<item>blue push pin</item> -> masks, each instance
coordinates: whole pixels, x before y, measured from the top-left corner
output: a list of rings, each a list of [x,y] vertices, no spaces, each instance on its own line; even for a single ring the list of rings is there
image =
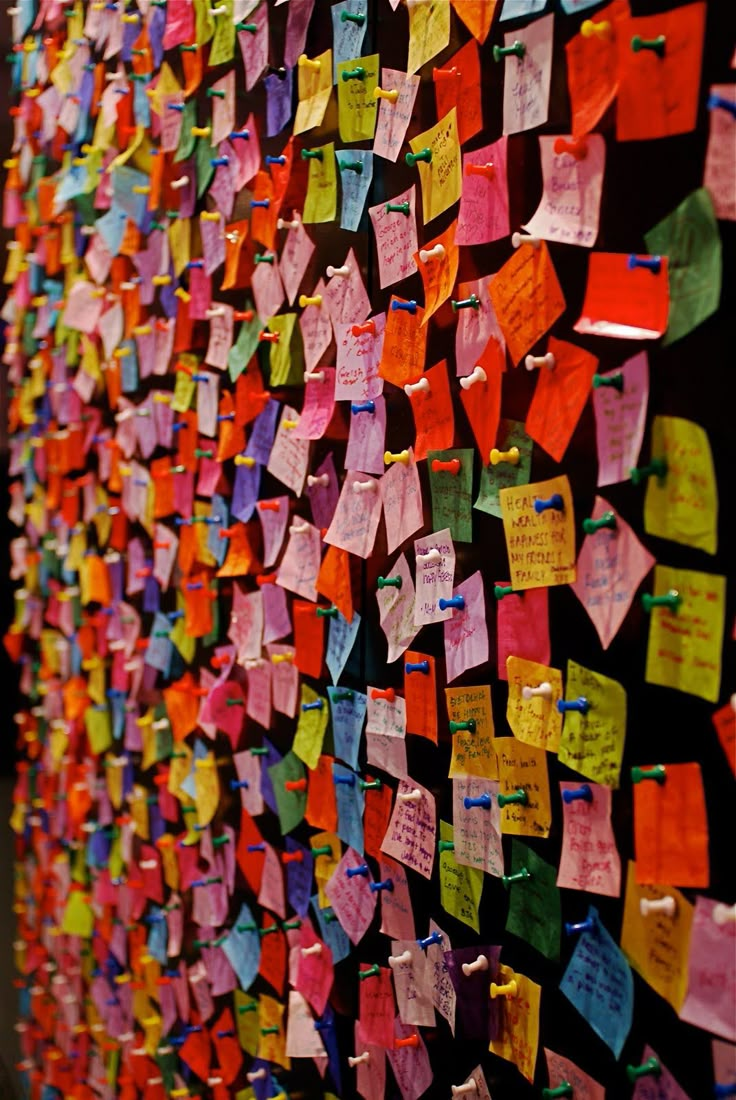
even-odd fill
[[[439,610],[443,611],[447,609],[465,609],[465,601],[463,596],[459,595],[448,599],[440,598],[438,601]]]
[[[438,931],[433,931],[429,936],[423,939],[418,939],[417,942],[420,947],[425,950],[430,946],[436,944],[441,944],[442,940],[442,936]]]
[[[578,712],[582,714],[587,714],[590,709],[590,704],[586,697],[581,696],[576,699],[568,701],[562,699],[558,700],[556,705],[559,713],[572,712]]]
[[[368,864],[364,863],[354,868],[346,868],[346,877],[351,878],[358,876],[366,876],[369,872]]]
[[[394,311],[402,310],[408,312],[413,315],[417,310],[417,302],[414,300],[404,302],[396,300],[391,301],[391,310]]]
[[[247,846],[247,851],[250,853],[257,852],[261,852],[265,851],[266,847],[265,843],[259,843],[255,844],[251,844]]]
[[[309,703],[302,703],[302,711],[305,712],[319,710],[323,709],[324,702],[321,698]]]
[[[577,788],[572,790],[564,790],[562,795],[564,803],[569,804],[578,800],[582,800],[588,802],[592,802],[593,798],[592,791],[588,784],[584,784]]]
[[[565,922],[565,932],[567,936],[571,935],[591,931],[595,928],[595,918],[590,916],[583,921],[576,923]]]
[[[241,788],[245,789],[249,789],[249,782],[246,780],[230,780],[229,786],[231,790],[236,790]]]
[[[492,804],[491,794],[484,792],[477,797],[464,797],[463,802],[465,809],[478,808],[490,809]]]
[[[736,1097],[736,1082],[733,1083],[715,1084],[714,1089],[714,1096],[719,1098]]]
[[[392,878],[387,878],[387,879],[369,884],[369,888],[371,893],[383,891],[393,892],[394,886]]]
[[[233,131],[228,135],[231,140],[249,140],[250,136],[250,132],[246,129],[239,130]]]
[[[708,110],[721,109],[728,111],[736,119],[736,101],[728,100],[717,94],[711,94],[708,98],[706,105]],[[735,1095],[735,1092],[720,1094],[716,1092],[716,1095]],[[716,1088],[723,1087],[733,1088],[736,1086],[716,1086]]]
[[[187,263],[187,269],[202,269],[204,265],[203,260],[192,260]]]
[[[637,268],[643,268],[651,271],[655,274],[659,274],[661,270],[662,262],[661,256],[656,255],[651,257],[643,256],[638,256],[634,254],[629,254],[627,261],[627,266],[629,270],[634,270]]]
[[[267,198],[262,200],[256,200],[254,199],[250,201],[251,208],[263,208],[268,209],[270,205],[270,200],[271,199]]]
[[[171,621],[175,621],[180,618],[184,618],[185,613],[183,610],[178,610],[167,613],[166,617]]]
[[[537,514],[541,514],[545,511],[550,510],[562,511],[564,508],[564,502],[563,498],[559,493],[555,493],[547,499],[536,498],[534,502],[534,509]]]
[[[210,159],[210,165],[216,168],[221,166],[225,166],[229,165],[229,157],[225,155],[224,156],[220,156]]]
[[[416,672],[420,672],[424,674],[429,674],[429,660],[424,660],[422,661],[414,663],[410,662],[405,662],[405,672],[410,674]]]
[[[266,155],[264,159],[267,166],[274,165],[285,166],[286,162],[286,157],[283,155],[274,156],[270,155]]]
[[[361,403],[351,403],[351,413],[356,414],[364,412],[374,414],[375,412],[375,403],[372,399]]]
[[[341,784],[353,787],[355,786],[356,780],[356,776],[351,774],[349,775],[333,775],[333,782],[336,784]]]

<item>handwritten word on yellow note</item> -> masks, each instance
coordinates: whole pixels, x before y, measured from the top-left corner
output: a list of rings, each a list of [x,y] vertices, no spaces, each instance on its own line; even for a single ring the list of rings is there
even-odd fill
[[[496,738],[495,743],[499,769],[501,808],[501,831],[506,834],[548,837],[551,824],[551,803],[546,755],[544,750],[526,744],[512,737]],[[522,790],[526,793],[523,801],[520,796]]]
[[[452,757],[449,772],[450,777],[466,775],[494,779],[499,777],[494,742],[494,728],[490,686],[447,688],[445,692],[448,716],[451,723],[474,722],[475,729],[455,731],[451,724],[452,742]]]
[[[653,457],[666,459],[668,472],[664,478],[649,477],[644,509],[644,522],[647,533],[665,538],[715,554],[717,547],[718,496],[711,450],[706,432],[698,425],[682,418],[659,416],[653,420],[651,451]]]
[[[522,1075],[529,1081],[533,1082],[538,1048],[541,986],[501,963],[495,983],[501,986],[516,982],[516,996],[501,996],[496,999],[500,1010],[497,1037],[490,1042],[490,1051],[516,1065]]]
[[[582,666],[571,660],[568,663],[568,680],[565,698],[569,703],[584,699],[588,705],[587,711],[569,710],[565,713],[563,731],[557,756],[561,762],[594,781],[613,788],[618,788],[626,729],[626,692],[618,682]]]
[[[462,189],[462,171],[456,112],[455,107],[434,126],[413,138],[410,143],[413,154],[422,155],[426,149],[431,153],[431,160],[422,159],[417,161],[422,193],[423,221],[427,223],[459,201]]]
[[[515,736],[521,741],[552,752],[557,752],[562,728],[562,716],[556,706],[557,700],[563,697],[562,673],[558,670],[520,657],[509,656],[506,661],[509,689],[507,708],[507,720]]]
[[[506,542],[509,558],[511,584],[513,589],[518,590],[572,583],[576,579],[574,511],[570,483],[565,475],[545,481],[502,489],[499,494]]]
[[[679,1013],[687,991],[689,945],[694,908],[676,888],[665,886],[646,886],[636,884],[635,863],[630,862],[628,867],[621,947],[633,969],[662,997]],[[663,908],[664,899],[670,899],[671,908]]]

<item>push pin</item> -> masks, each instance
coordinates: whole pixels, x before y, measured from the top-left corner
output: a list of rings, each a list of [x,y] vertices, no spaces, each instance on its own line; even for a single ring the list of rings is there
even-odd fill
[[[394,1049],[415,1048],[419,1046],[419,1037],[416,1032],[412,1035],[404,1038],[394,1038]]]
[[[446,461],[438,459],[433,459],[431,466],[433,473],[445,472],[455,476],[459,474],[461,467],[461,462],[459,458],[456,458]]]
[[[520,595],[523,593],[514,590],[512,586],[494,585],[494,594],[496,599],[500,600],[508,596],[515,595]]]
[[[415,788],[409,792],[398,792],[396,797],[398,802],[417,804],[422,801],[423,796],[422,792],[417,788]]]
[[[444,245],[439,243],[428,249],[419,249],[419,258],[421,262],[427,264],[431,259],[440,258],[444,256],[446,251]]]
[[[362,161],[346,161],[340,160],[338,163],[338,167],[341,172],[349,171],[353,172],[357,175],[362,175],[363,171],[363,165]]]
[[[354,1068],[359,1065],[368,1064],[370,1061],[370,1051],[363,1051],[360,1055],[348,1057],[348,1064],[350,1068]]]
[[[277,229],[298,229],[300,222],[298,218],[294,218],[290,221],[281,218],[277,218]]]
[[[393,688],[388,688],[383,690],[379,689],[372,689],[370,694],[373,701],[381,700],[385,700],[390,703],[395,702],[395,692]]]
[[[366,71],[364,67],[360,66],[356,66],[355,68],[348,70],[344,70],[341,74],[341,80],[345,83],[351,80],[359,80],[364,81],[366,77]]]
[[[367,335],[376,336],[376,328],[375,323],[372,319],[362,324],[354,324],[351,328],[351,332],[354,337],[359,337],[363,335]]]
[[[470,374],[464,377],[460,378],[460,385],[463,390],[467,391],[473,387],[476,383],[485,383],[487,380],[487,375],[485,371],[480,365],[476,365],[473,369]]]
[[[390,877],[386,879],[374,882],[369,884],[369,889],[371,893],[376,893],[385,891],[393,893],[394,887],[393,881]]]
[[[607,511],[601,515],[598,519],[590,518],[583,519],[583,529],[586,535],[590,535],[594,534],[599,530],[606,528],[615,530],[617,527],[617,519],[614,511]]]
[[[313,71],[318,72],[321,68],[321,61],[318,59],[309,59],[306,54],[301,54],[298,59],[297,63],[300,68],[304,68]]]
[[[325,472],[325,473],[318,475],[308,475],[307,480],[307,485],[311,488],[319,486],[320,487],[327,487],[329,484],[329,474]]]
[[[587,784],[583,784],[577,788],[568,790],[564,790],[562,795],[564,803],[570,804],[576,801],[584,801],[589,803],[593,801],[593,796],[591,787]]]
[[[355,480],[352,485],[353,492],[358,493],[367,492],[372,493],[377,491],[379,482],[371,480],[363,482]]]
[[[465,174],[469,176],[481,176],[491,181],[495,176],[495,168],[492,162],[487,162],[484,164],[479,164],[465,163]]]
[[[346,877],[351,879],[357,876],[366,877],[369,873],[369,866],[364,862],[356,867],[346,869]]]
[[[661,34],[653,39],[643,39],[639,34],[632,37],[630,45],[633,52],[638,53],[644,50],[653,52],[662,59],[665,55],[666,45],[666,36]]]
[[[385,208],[385,213],[390,213],[394,212],[403,214],[408,217],[410,213],[410,203],[407,201],[399,203],[386,203]]]
[[[580,27],[581,36],[588,39],[593,37],[606,38],[610,37],[612,29],[612,25],[609,21],[605,20],[596,23],[591,20],[585,20]]]
[[[379,576],[377,579],[377,588],[380,590],[387,588],[392,588],[401,589],[403,582],[403,578],[399,575],[391,577],[385,577]]]
[[[420,947],[424,950],[433,945],[440,945],[442,942],[442,935],[437,931],[433,931],[429,936],[423,939],[418,939],[417,942]]]
[[[645,917],[652,913],[662,913],[669,917],[674,917],[676,910],[676,902],[674,897],[668,895],[658,899],[653,899],[641,898],[639,903],[640,915]]]
[[[548,499],[538,498],[534,499],[534,509],[535,513],[540,514],[549,510],[560,511],[564,511],[564,500],[560,493],[554,493]]]
[[[528,371],[545,367],[551,370],[555,368],[556,362],[554,354],[549,352],[542,356],[527,355],[525,358],[525,366]]]
[[[730,923],[736,923],[736,904],[732,905],[727,905],[723,903],[718,903],[713,907],[712,914],[712,918],[715,924],[721,927]]]
[[[645,780],[653,780],[662,786],[666,781],[666,768],[662,765],[657,765],[648,768],[644,768],[636,766],[631,768],[631,777],[632,783],[637,784]]]
[[[305,149],[301,149],[301,159],[306,160],[314,160],[323,161],[324,152],[323,149],[318,148],[313,150]]]
[[[548,682],[544,681],[537,686],[523,685],[521,693],[523,699],[528,701],[536,697],[540,697],[547,700],[551,699],[553,695],[553,690],[552,685]]]
[[[647,1076],[655,1076],[659,1077],[661,1074],[661,1065],[659,1061],[656,1057],[652,1056],[639,1066],[635,1066],[630,1064],[626,1066],[626,1074],[629,1082],[634,1083],[640,1078]]]
[[[323,300],[322,295],[306,296],[308,295],[300,295],[298,300],[300,308],[304,309],[311,306],[316,307],[321,307]]]
[[[492,449],[489,456],[491,465],[495,466],[501,463],[505,463],[516,466],[520,460],[520,451],[516,445],[505,451],[502,451],[496,448]]]
[[[465,1096],[478,1093],[478,1085],[474,1078],[460,1085],[451,1085],[451,1093],[452,1097]]]
[[[328,278],[341,277],[345,278],[349,276],[351,269],[349,265],[345,264],[337,267],[329,264],[326,269],[326,274]]]
[[[409,451],[405,449],[400,452],[396,453],[388,451],[384,451],[384,465],[390,465],[396,463],[408,466],[410,458]]]
[[[708,98],[706,105],[708,110],[722,109],[728,111],[736,119],[736,102],[724,98],[715,94],[711,94]]]
[[[323,371],[305,371],[303,375],[303,379],[305,383],[312,381],[321,382],[325,381],[325,372]],[[320,305],[321,303],[321,296],[320,298]]]
[[[658,596],[653,596],[646,593],[642,595],[642,605],[645,612],[650,613],[655,607],[667,607],[672,613],[676,613],[683,601],[677,590],[671,589],[666,594]]]
[[[375,414],[376,410],[376,406],[374,400],[369,400],[361,403],[351,403],[351,413],[354,414],[364,413]]]
[[[568,1081],[563,1081],[557,1086],[542,1089],[542,1097],[546,1100],[557,1100],[557,1098],[571,1098],[575,1094],[572,1086]]]
[[[489,970],[489,963],[488,959],[484,954],[480,954],[473,962],[463,963],[461,968],[464,976],[468,977],[475,973]]]
[[[400,311],[406,311],[413,315],[417,313],[417,300],[401,301],[394,299],[391,303],[391,309],[393,312]]]
[[[358,973],[358,980],[363,981],[380,973],[380,968],[378,964],[373,964],[373,965],[364,970],[360,970]]]
[[[611,375],[606,375],[594,374],[592,383],[594,389],[605,387],[613,388],[622,393],[624,389],[624,378],[622,372],[617,372]]]
[[[567,700],[559,699],[556,704],[558,712],[563,714],[567,712],[577,712],[586,715],[590,709],[591,705],[588,699],[584,696],[580,696],[573,700]]]
[[[567,936],[586,932],[593,931],[596,922],[594,916],[590,916],[583,921],[576,923],[565,922],[565,932]]]
[[[415,393],[424,392],[430,392],[430,385],[429,381],[425,376],[415,383],[408,383],[404,385],[404,391],[407,396],[412,397]]]
[[[540,238],[531,235],[518,232],[514,232],[511,237],[512,248],[517,249],[523,245],[527,244],[534,248],[539,248],[541,242]]]
[[[511,999],[516,998],[518,991],[518,985],[515,979],[512,979],[506,983],[499,985],[492,981],[490,985],[490,995],[491,999],[495,999],[499,997],[507,997]]]
[[[520,60],[524,58],[526,51],[526,47],[524,43],[517,39],[509,46],[502,47],[495,45],[493,48],[493,58],[495,62],[499,62],[503,58],[509,56],[514,55]]]
[[[415,153],[410,152],[405,155],[405,162],[407,166],[412,167],[421,162],[428,163],[432,163],[432,151],[430,147],[426,147]]]
[[[309,957],[321,955],[324,946],[318,942],[310,946],[301,948],[301,953],[302,957]]]
[[[586,158],[588,150],[587,142],[585,139],[571,140],[569,141],[561,137],[555,140],[554,145],[554,151],[556,155],[568,154],[573,157],[576,161],[580,161]]]
[[[406,662],[404,667],[406,674],[421,673],[425,675],[429,675],[430,668],[429,661],[425,659],[419,662]]]
[[[438,605],[440,611],[444,611],[448,609],[454,609],[463,610],[465,607],[465,600],[463,596],[459,595],[447,599],[443,598],[439,598]]]
[[[465,796],[463,800],[463,804],[465,809],[479,808],[490,809],[492,804],[491,796],[488,792],[484,792],[476,797]]]
[[[528,805],[528,792],[523,788],[517,788],[516,792],[506,795],[499,793],[497,796],[498,805],[502,808],[508,805],[518,804],[521,805]]]
[[[449,732],[453,735],[459,732],[466,732],[475,733],[477,726],[475,719],[469,719],[467,720],[449,720]]]
[[[661,256],[638,256],[634,254],[629,254],[627,261],[627,267],[630,271],[639,268],[648,269],[654,274],[659,274],[661,270],[662,264]]]

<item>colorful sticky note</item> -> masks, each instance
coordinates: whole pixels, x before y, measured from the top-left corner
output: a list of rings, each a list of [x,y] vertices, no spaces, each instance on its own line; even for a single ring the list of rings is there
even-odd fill
[[[557,752],[562,728],[562,717],[555,704],[563,695],[562,675],[560,671],[537,662],[514,656],[507,656],[506,668],[509,687],[506,717],[511,730],[519,740],[551,752]]]
[[[550,14],[522,28],[504,34],[504,47],[509,48],[519,41],[523,47],[523,53],[515,51],[504,60],[503,134],[513,134],[535,128],[545,123],[548,117],[550,87],[552,71],[554,16]]]
[[[505,929],[528,943],[543,955],[553,961],[559,960],[560,954],[561,918],[561,906],[559,890],[556,884],[556,869],[522,842],[513,837],[511,845],[511,865],[509,873],[509,905]]]
[[[708,824],[701,766],[696,763],[664,765],[664,779],[660,781],[645,774],[641,780],[633,783],[634,835],[636,858],[636,882],[643,885],[669,883],[682,887],[707,887],[711,878],[708,849]]]
[[[679,1014],[681,1019],[731,1042],[736,1042],[736,1024],[733,1013],[734,998],[736,994],[736,953],[733,946],[736,941],[736,925],[731,919],[724,922],[716,919],[720,903],[714,899],[697,896],[691,933],[687,988],[687,996]]]
[[[500,455],[511,457],[500,458],[495,465],[487,462],[487,456],[482,455],[480,486],[477,499],[472,507],[498,518],[502,517],[499,493],[501,489],[528,483],[530,477],[532,442],[526,433],[523,424],[513,420],[501,419],[498,426],[496,448]],[[518,455],[513,451],[514,447],[518,451]]]
[[[636,867],[631,861],[628,866],[623,922],[621,934],[621,948],[633,969],[662,997],[679,1013],[684,1001],[687,989],[690,937],[694,913],[694,908],[681,892],[670,886],[640,886],[636,880]],[[672,911],[655,908],[666,898],[673,904]],[[648,909],[649,902],[655,902],[655,907]]]
[[[610,788],[592,783],[582,785],[576,782],[562,781],[560,787],[563,811],[563,837],[557,879],[557,886],[613,897],[620,897],[621,866],[611,822],[611,806],[612,796]]]
[[[432,127],[410,140],[412,154],[423,157],[417,163],[422,193],[423,220],[425,225],[448,209],[459,200],[462,190],[461,160],[456,108],[452,109]],[[428,149],[430,154],[429,160],[423,155]],[[422,10],[420,5],[413,7],[413,11]],[[447,11],[449,20],[449,7],[442,5]]]
[[[533,1082],[538,1049],[541,986],[505,965],[500,965],[495,979],[497,984],[504,985],[512,981],[516,982],[516,995],[511,997],[499,997],[498,1002],[498,1019],[497,1032],[490,1044],[491,1052],[515,1064],[520,1072],[529,1082]]]
[[[512,589],[518,590],[569,583],[576,579],[574,510],[570,483],[565,475],[542,482],[501,489],[499,494],[509,561]]]
[[[483,884],[483,871],[459,862],[453,849],[445,849],[439,853],[440,903],[445,911],[469,927],[475,932],[479,934],[479,910]],[[440,840],[451,843],[455,834],[452,827],[444,821],[440,821]]]
[[[668,260],[666,256],[651,257],[599,252],[593,252],[589,259],[587,283],[581,316],[574,326],[575,331],[584,334],[636,340],[658,339],[666,331],[669,311],[669,277]]]
[[[649,370],[646,352],[640,352],[616,369],[602,373],[593,394],[598,458],[598,487],[626,480],[630,477],[630,470],[637,465],[645,428],[649,391]]]
[[[540,137],[539,141],[544,190],[539,207],[523,228],[532,235],[551,241],[592,248],[597,238],[601,196],[605,166],[605,143],[602,135],[592,134],[583,139],[584,156],[579,154],[581,146],[572,136],[554,137]]]
[[[495,740],[499,771],[499,794],[505,801],[501,809],[501,830],[505,834],[545,837],[549,835],[552,816],[547,761],[545,751],[519,741],[512,737],[502,737]],[[511,802],[506,801],[509,796],[513,797]],[[523,789],[525,797],[519,797]]]
[[[560,990],[614,1054],[618,1058],[631,1028],[633,1013],[633,978],[628,963],[601,921],[595,908],[590,905],[587,918],[593,925],[581,933],[560,985]]]
[[[490,296],[513,362],[517,363],[548,330],[565,309],[565,300],[546,242],[535,245],[524,242],[489,282]]]
[[[626,733],[626,690],[617,681],[586,668],[574,661],[568,659],[566,701],[579,704],[577,709],[567,709],[564,715],[564,724],[558,752],[558,760],[589,778],[615,789],[619,784],[619,777]]]
[[[596,357],[576,345],[550,337],[548,342],[547,353],[554,356],[554,368],[543,367],[539,370],[534,396],[530,405],[525,426],[528,435],[558,462],[562,461],[589,396],[592,382],[598,363]]]
[[[648,478],[644,509],[644,522],[647,533],[666,538],[715,554],[717,547],[718,500],[714,466],[709,441],[705,430],[691,421],[678,417],[656,416],[652,425],[651,452],[653,457],[664,458],[667,464],[666,476]]]

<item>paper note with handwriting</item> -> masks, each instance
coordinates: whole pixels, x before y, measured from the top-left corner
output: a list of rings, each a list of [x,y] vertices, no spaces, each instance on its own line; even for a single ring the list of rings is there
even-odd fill
[[[391,567],[391,576],[401,580],[400,586],[388,586],[377,590],[376,597],[379,607],[380,623],[388,643],[387,662],[392,663],[400,657],[412,643],[416,633],[414,622],[415,597],[414,578],[403,552]]]
[[[632,1025],[634,987],[632,974],[624,956],[601,921],[595,907],[589,906],[587,917],[592,920],[592,927],[581,933],[560,985],[560,990],[589,1024],[592,1029],[614,1053],[618,1059]]]
[[[681,892],[670,886],[645,886],[637,884],[635,864],[629,861],[621,938],[621,948],[633,969],[662,997],[678,1012],[682,1007],[687,989],[689,948],[694,908]],[[648,909],[649,903],[661,904],[664,898],[674,903],[672,912],[656,908]]]
[[[377,53],[341,61],[337,65],[338,124],[341,139],[346,142],[369,141],[374,136],[378,106],[374,94],[378,81],[379,57]]]
[[[605,165],[605,142],[602,135],[592,134],[583,139],[584,154],[580,155],[581,146],[571,135],[566,137],[540,137],[539,141],[544,190],[539,207],[523,228],[532,235],[551,241],[592,248],[598,236],[599,215]]]
[[[378,481],[354,471],[347,471],[333,519],[324,537],[324,541],[366,559],[372,551],[381,514],[382,504]],[[370,492],[363,489],[356,490],[355,485],[364,485],[370,481],[374,487]]]
[[[519,1071],[529,1082],[533,1082],[537,1057],[539,1034],[539,1015],[542,987],[524,975],[514,971],[508,966],[500,964],[495,981],[502,985],[514,980],[518,990],[513,998],[502,997],[498,999],[498,1021],[497,1032],[490,1044],[491,1052],[516,1065]]]
[[[557,709],[556,701],[564,696],[561,671],[534,661],[511,655],[506,658],[506,668],[509,687],[506,718],[510,728],[519,740],[551,752],[557,752],[562,728],[562,716]]]
[[[550,87],[552,71],[554,16],[551,14],[535,21],[525,27],[504,34],[504,46],[509,47],[520,41],[523,46],[523,53],[512,53],[504,58],[503,134],[507,135],[529,130],[544,124],[548,117]]]
[[[551,651],[547,587],[508,592],[511,587],[506,581],[497,581],[494,586],[497,608],[497,675],[502,681],[508,677],[507,661],[510,656],[515,656],[544,665],[549,664]]]
[[[479,917],[479,909],[483,886],[483,870],[458,860],[456,850],[446,848],[438,855],[440,882],[440,903],[444,911],[468,926],[476,933],[480,932]],[[440,840],[446,843],[451,843],[456,834],[452,827],[444,821],[440,821]]]
[[[651,451],[653,457],[664,458],[667,464],[666,476],[648,478],[644,507],[644,526],[648,534],[669,539],[715,555],[717,548],[718,499],[714,465],[708,436],[703,428],[691,421],[678,417],[656,416],[652,424]]]
[[[545,1047],[544,1052],[547,1065],[549,1088],[556,1089],[566,1084],[572,1087],[574,1100],[605,1100],[605,1089],[571,1061]]]
[[[425,225],[448,209],[460,199],[462,188],[462,170],[456,108],[452,109],[432,127],[412,138],[409,143],[413,154],[423,156],[417,163],[422,194],[422,212]],[[431,155],[429,160],[423,155],[427,149]],[[421,10],[421,4],[411,10]]]
[[[592,381],[598,365],[597,357],[576,345],[550,336],[546,352],[554,356],[554,366],[551,370],[545,366],[539,370],[534,394],[527,416],[525,427],[527,434],[558,462],[562,461],[590,394]]]
[[[472,521],[471,498],[473,470],[473,449],[452,449],[442,451],[428,451],[427,458],[432,504],[432,524],[437,529],[448,529],[455,542],[472,542]]]
[[[416,267],[414,256],[418,248],[416,217],[416,184],[383,202],[369,208],[369,214],[372,222],[379,268],[379,279],[381,288],[392,285],[414,274]]]
[[[501,489],[499,494],[509,561],[512,589],[519,590],[561,584],[572,583],[576,577],[575,554],[575,525],[572,492],[568,478],[564,475],[546,481]]]
[[[510,451],[513,462],[506,458],[494,464],[487,461],[488,456],[482,455],[480,486],[477,499],[472,507],[498,518],[502,517],[499,493],[501,489],[527,484],[530,478],[532,443],[522,424],[517,421],[502,418],[499,422],[496,438],[496,448],[500,454],[508,455]],[[514,447],[518,451],[518,455],[513,451]]]
[[[452,606],[440,608],[439,601],[452,599],[455,565],[455,551],[451,531],[446,528],[413,541],[416,563],[416,588],[415,625],[418,627],[427,623],[444,621],[452,616]]]
[[[477,777],[454,777],[452,785],[454,839],[454,858],[457,863],[500,878],[504,871],[504,861],[501,843],[500,814],[497,798],[499,788],[497,782]],[[475,800],[484,795],[490,795],[491,807],[466,806],[465,799]]]
[[[735,102],[733,84],[714,84],[709,89],[711,97],[724,101],[709,111],[709,134],[704,171],[703,184],[710,195],[715,215],[720,220],[736,221],[736,131],[733,114],[724,104]]]
[[[511,844],[511,865],[508,874],[512,880],[508,888],[509,904],[505,929],[529,944],[551,961],[558,961],[560,956],[560,940],[562,928],[560,894],[556,881],[556,869],[522,841],[513,838]]]
[[[444,689],[449,721],[457,723],[473,723],[475,728],[455,730],[452,735],[452,756],[449,772],[451,778],[459,776],[477,776],[489,779],[498,779],[498,769],[494,743],[494,727],[490,685],[473,687],[457,687]]]
[[[579,32],[566,43],[567,80],[571,106],[572,131],[574,139],[579,139],[591,131],[614,101],[618,89],[619,73],[617,37],[623,33],[621,21],[629,15],[629,0],[614,0],[609,4],[595,13],[594,25],[601,26],[608,25],[608,31],[584,35]]]
[[[557,879],[557,886],[618,898],[620,894],[621,865],[611,822],[611,790],[607,787],[591,783],[582,786],[579,782],[560,781],[563,815],[563,837]],[[579,796],[586,785],[589,793],[584,797]]]
[[[510,233],[507,173],[507,139],[504,135],[496,141],[479,149],[464,153],[462,162],[463,180],[455,241],[459,245],[484,244],[507,237]]]
[[[501,831],[505,834],[545,837],[549,835],[552,817],[547,759],[545,751],[519,741],[512,737],[497,737],[495,741],[499,771],[499,793],[504,799],[501,809]],[[513,801],[508,801],[510,795]]]
[[[572,660],[568,660],[565,701],[578,704],[577,709],[569,709],[565,712],[563,729],[558,752],[558,760],[590,779],[615,789],[618,785],[626,733],[626,717],[627,701],[625,688],[617,681],[587,668]]]
[[[462,600],[464,605],[453,608],[452,616],[443,624],[445,659],[448,684],[452,682],[468,669],[487,664],[489,655],[489,643],[484,588],[481,570],[477,571],[453,589],[453,599]]]
[[[406,133],[413,114],[415,101],[420,81],[418,76],[382,66],[381,73],[381,87],[383,91],[399,93],[394,101],[381,97],[378,112],[373,148],[374,154],[392,162],[396,162],[401,151]]]
[[[733,1005],[736,998],[736,924],[731,920],[722,922],[715,919],[716,907],[723,904],[714,899],[697,896],[690,943],[687,995],[679,1014],[681,1019],[731,1042],[736,1042],[736,1022],[733,1011]]]
[[[664,778],[661,782],[646,775],[633,785],[634,837],[636,859],[635,870],[637,883],[645,885],[668,883],[680,887],[707,888],[710,880],[710,868],[708,848],[709,832],[702,772],[699,763],[664,764]],[[642,764],[644,770],[658,765]]]
[[[541,338],[565,310],[565,299],[546,242],[542,241],[536,246],[523,242],[489,282],[490,296],[512,360],[516,365]]]
[[[593,251],[589,258],[587,285],[581,315],[573,329],[582,334],[634,340],[654,340],[662,336],[667,328],[669,309],[669,273],[667,257],[634,257],[643,260],[646,266],[639,264],[630,265],[631,255]]]
[[[450,39],[450,4],[423,4],[410,5],[408,10],[409,24],[409,44],[407,62],[407,71],[412,74],[416,72],[430,60],[448,46]]]
[[[434,794],[410,778],[400,778],[391,819],[381,849],[385,853],[427,878],[431,877],[436,848],[436,811]]]
[[[627,480],[630,476],[630,469],[637,465],[645,428],[649,391],[649,370],[647,352],[639,352],[620,367],[600,374],[600,384],[593,390],[593,405],[595,414],[598,461],[598,487]]]

